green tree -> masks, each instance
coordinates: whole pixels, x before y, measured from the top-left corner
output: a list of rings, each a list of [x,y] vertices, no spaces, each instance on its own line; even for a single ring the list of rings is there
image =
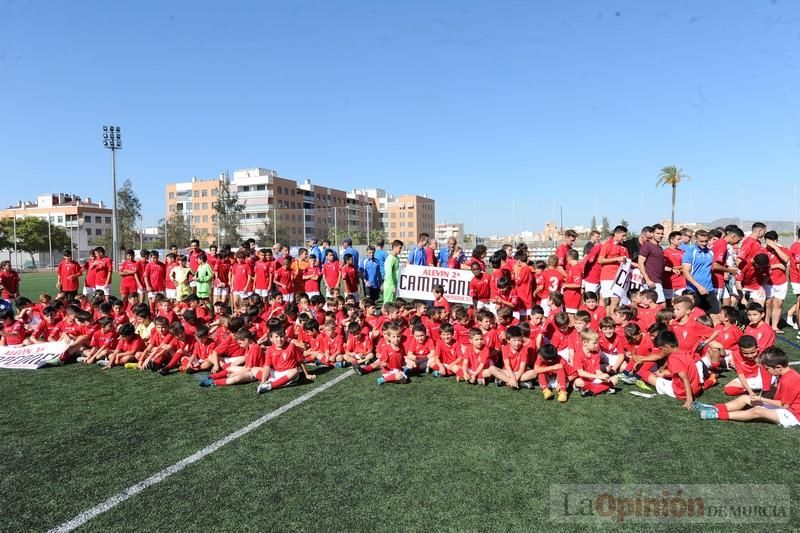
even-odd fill
[[[256,244],[260,247],[271,247],[275,242],[279,242],[283,244],[290,245],[290,238],[286,228],[282,228],[278,225],[277,232],[273,227],[271,221],[264,223],[255,233]]]
[[[374,246],[377,241],[381,239],[386,239],[386,233],[382,230],[371,230],[369,233],[369,243]]]
[[[239,203],[238,194],[231,191],[229,182],[226,177],[225,179],[220,180],[219,193],[217,199],[212,205],[212,207],[216,213],[220,239],[219,247],[225,244],[238,245],[242,239],[238,230],[240,223],[241,214],[244,209],[244,205]]]
[[[174,245],[180,248],[186,247],[192,238],[189,226],[184,216],[173,213],[167,222],[167,237],[166,241],[170,247]],[[163,224],[163,220],[159,222]]]
[[[623,218],[620,222],[619,224],[624,227],[629,228],[630,224],[627,220]]]
[[[675,223],[676,201],[676,195],[677,187],[682,181],[691,179],[688,175],[684,174],[683,170],[674,165],[670,165],[662,168],[659,174],[656,186],[670,186],[672,190],[671,203],[671,230],[674,231]]]
[[[608,217],[604,215],[601,219],[601,226],[600,228],[601,238],[605,239],[606,238],[610,235],[610,227]]]
[[[124,250],[138,248],[140,243],[141,202],[134,191],[130,180],[125,180],[120,188],[117,192],[117,214],[118,242],[119,250]]]
[[[590,231],[596,231],[597,229],[597,223],[596,216],[592,216],[590,229],[592,230]]]
[[[13,249],[13,218],[6,218],[4,219],[0,219],[0,249],[6,250],[9,249]]]
[[[58,251],[68,248],[71,240],[65,229],[59,226],[51,225],[48,232],[48,221],[35,217],[17,218],[16,227],[17,249],[29,253],[34,269],[36,265],[33,254],[49,252],[51,245],[53,250]],[[6,219],[2,221],[1,239],[5,240],[7,235],[11,237],[7,241],[8,247],[13,247],[13,219]],[[0,245],[4,241],[0,240]]]

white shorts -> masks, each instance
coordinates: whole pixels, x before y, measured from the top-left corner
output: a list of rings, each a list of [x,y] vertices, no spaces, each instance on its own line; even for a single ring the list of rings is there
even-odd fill
[[[654,287],[651,289],[653,290],[658,294],[656,303],[664,303],[666,298],[662,283],[656,283]]]
[[[661,377],[658,377],[656,383],[656,390],[658,394],[665,395],[676,399],[672,384],[672,380]]]
[[[557,377],[552,377],[548,382],[547,386],[551,389],[558,389],[560,386]]]
[[[293,302],[294,300],[294,293],[290,293],[286,294],[281,294],[283,302]]]
[[[582,280],[582,285],[584,293],[587,292],[593,292],[599,296],[600,284],[593,283],[591,282],[587,282],[586,280]]]
[[[196,281],[192,281],[189,283],[189,287],[194,288],[196,288],[198,284],[197,283]]]
[[[576,314],[578,310],[577,308],[565,308],[565,312],[569,314]]]
[[[241,299],[244,299],[249,297],[252,293],[251,291],[234,291],[233,295]]]
[[[779,426],[786,428],[791,427],[800,426],[800,421],[798,421],[794,414],[787,409],[782,407],[771,405],[762,405],[762,407],[776,412],[778,416],[779,420]]]
[[[111,295],[111,287],[110,285],[102,286],[97,286],[97,284],[94,288],[94,292],[96,292],[102,290],[106,296]]]
[[[494,304],[490,302],[477,301],[477,307],[476,305],[477,310],[487,309],[491,311],[493,308]]]
[[[549,317],[551,309],[550,301],[549,298],[542,298],[540,302],[540,307],[543,309],[545,317]]]
[[[621,357],[625,358],[623,354],[608,354],[601,351],[601,362],[610,366],[616,366],[617,363]]]
[[[172,300],[176,299],[177,295],[177,289],[173,288],[167,288],[165,291],[165,295],[168,299],[172,299]]]
[[[800,295],[800,282],[791,282],[792,291],[794,295]]]
[[[215,287],[213,292],[215,296],[226,297],[228,296],[229,291],[228,287]]]
[[[254,289],[253,293],[258,295],[262,297],[263,298],[268,296],[270,291],[268,290],[270,289]]]
[[[766,298],[776,298],[781,300],[785,300],[788,292],[788,283],[784,283],[779,285],[766,285],[765,290]]]
[[[321,294],[318,292],[308,292],[306,293],[309,298]]]
[[[83,295],[88,296],[93,296],[96,288],[84,286],[83,291]]]
[[[744,297],[748,300],[753,300],[759,302],[763,304],[766,299],[766,292],[764,288],[758,289],[743,289]]]
[[[600,285],[600,298],[609,298],[613,296],[614,280],[601,280]]]
[[[150,291],[148,292],[147,293],[147,298],[150,299],[154,299],[157,297],[156,296],[164,294],[160,291]]]
[[[756,376],[745,378],[750,388],[754,390],[762,391],[765,389],[765,385],[770,386],[770,382],[765,384],[763,379],[761,375]]]

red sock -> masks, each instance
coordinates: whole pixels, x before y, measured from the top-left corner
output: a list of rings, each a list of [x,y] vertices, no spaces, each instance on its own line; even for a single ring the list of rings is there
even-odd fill
[[[733,396],[739,396],[744,394],[747,392],[741,387],[733,386],[729,384],[724,387],[723,391],[726,395]]]
[[[223,369],[226,369],[230,367],[232,363],[224,362],[219,366]]]
[[[373,365],[369,364],[371,365],[366,365],[361,367],[362,372],[366,374],[366,373],[370,373],[376,370]]]
[[[215,386],[220,387],[228,385],[225,378],[222,378],[218,379],[213,379]]]
[[[167,370],[170,370],[178,367],[183,356],[182,352],[176,352],[164,368]]]
[[[180,371],[182,372],[186,372],[190,361],[190,357],[182,357],[180,361]]]
[[[722,403],[715,406],[718,410],[718,419],[721,420],[729,420],[729,412],[727,407],[726,404]]]
[[[648,383],[649,383],[649,379],[652,374],[652,373],[649,368],[647,368],[643,367],[639,369],[637,373],[642,380]]]
[[[222,379],[228,377],[228,372],[226,368],[215,373],[209,375],[209,378],[213,380]]]
[[[602,394],[610,389],[609,385],[602,383],[588,383],[586,389],[595,394]]]
[[[384,382],[395,382],[400,380],[400,378],[394,373],[388,373],[383,375]]]
[[[280,388],[284,386],[291,381],[292,378],[286,377],[288,376],[284,376],[271,381],[271,386],[272,390]]]

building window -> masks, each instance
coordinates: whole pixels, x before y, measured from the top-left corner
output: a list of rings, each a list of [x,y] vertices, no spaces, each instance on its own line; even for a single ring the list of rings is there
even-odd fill
[[[291,207],[292,209],[296,208],[296,204],[293,200],[291,203]]]
[[[64,217],[62,216],[57,216],[57,223],[63,223],[64,221]]]
[[[92,236],[92,232],[91,229],[85,229],[87,237],[91,237]]]
[[[409,229],[414,227],[414,223],[415,222],[411,221],[408,224]]]
[[[208,215],[203,215],[203,222],[208,222]]]
[[[194,210],[199,210],[200,208],[200,203],[194,203]]]
[[[216,215],[212,215],[211,220],[212,218],[212,222],[216,222],[217,221],[217,217]]]
[[[95,223],[102,223],[102,217],[99,216],[95,216]]]
[[[266,189],[266,185],[264,184],[260,184],[262,185],[256,185],[255,189],[257,190],[255,191],[265,191]]]
[[[169,211],[171,212],[175,212],[176,210],[176,204],[175,206],[174,204],[169,206]]]
[[[170,200],[173,200],[175,197],[175,193],[173,192],[169,192],[169,196],[168,194]]]
[[[218,194],[218,190],[217,188],[213,188],[211,191],[211,195],[213,196],[217,196]]]
[[[112,222],[112,218],[110,217],[105,217],[105,223],[107,224],[111,224]]]
[[[194,222],[199,223],[200,221],[200,216],[195,216],[194,218]]]
[[[95,230],[95,235],[97,236],[101,236],[102,234],[102,229],[98,229],[100,228],[96,229]]]
[[[194,190],[196,191],[192,191],[194,192],[194,196],[195,198],[199,197],[199,192],[198,190]]]
[[[203,203],[202,205],[202,209],[205,210],[209,209],[208,208],[208,203]]]
[[[201,192],[201,196],[203,197],[207,197],[208,195],[208,190],[202,190]]]
[[[295,192],[296,192],[293,188],[291,191],[291,196],[295,196]]]

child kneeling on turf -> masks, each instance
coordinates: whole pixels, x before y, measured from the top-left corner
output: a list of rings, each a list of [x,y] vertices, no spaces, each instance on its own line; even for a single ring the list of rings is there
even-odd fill
[[[762,421],[778,424],[784,428],[800,426],[800,374],[789,366],[788,358],[784,351],[776,347],[771,347],[763,351],[761,355],[761,363],[767,370],[771,376],[779,378],[773,400],[753,395],[743,395],[729,402],[712,405],[695,402],[691,407],[699,412],[702,419],[732,420],[745,422],[754,421]]]
[[[285,330],[281,327],[276,327],[270,331],[269,337],[272,344],[267,349],[263,368],[257,370],[255,377],[261,381],[257,389],[259,394],[283,387],[299,380],[301,371],[307,381],[314,381],[316,376],[308,373],[304,363],[304,357],[301,349],[293,343],[287,341]]]
[[[678,340],[674,332],[670,330],[661,332],[655,340],[654,345],[666,360],[666,364],[653,374],[649,369],[641,368],[638,372],[642,380],[655,387],[657,392],[684,401],[682,408],[691,409],[693,400],[699,393],[702,388],[698,371],[692,355],[689,351],[678,349]]]
[[[759,349],[756,338],[750,335],[744,335],[737,340],[738,349],[733,351],[733,362],[737,377],[724,386],[723,390],[726,395],[733,396],[745,395],[754,396],[756,391],[760,393],[769,391],[771,386],[771,376],[765,367],[758,362]]]
[[[588,330],[581,332],[581,347],[575,354],[573,362],[578,375],[574,382],[574,386],[580,390],[581,396],[592,396],[604,393],[614,393],[617,382],[617,377],[611,377],[601,369],[602,361],[599,349],[599,336],[595,331]]]

